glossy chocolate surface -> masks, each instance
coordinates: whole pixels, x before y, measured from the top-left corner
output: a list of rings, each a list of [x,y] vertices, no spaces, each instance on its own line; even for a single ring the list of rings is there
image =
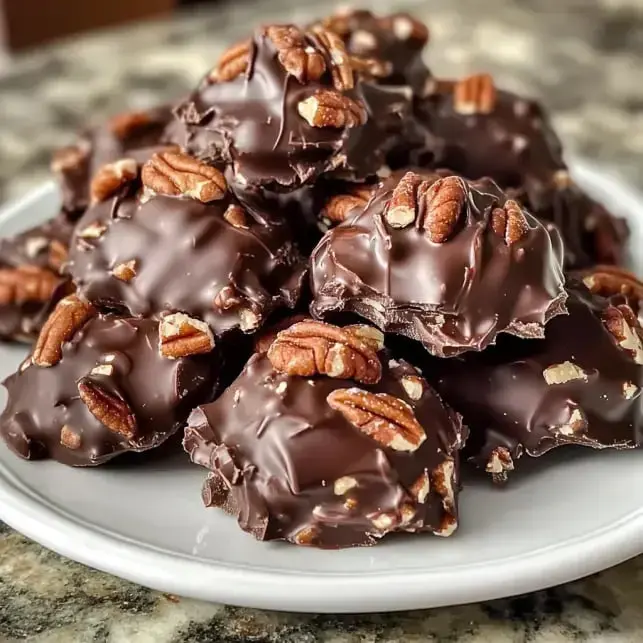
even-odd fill
[[[522,341],[506,338],[496,347],[481,354],[470,354],[451,360],[433,360],[425,364],[423,370],[447,401],[462,414],[471,431],[467,451],[475,462],[493,474],[494,451],[501,447],[508,451],[513,462],[522,455],[539,456],[560,445],[574,444],[597,448],[631,448],[640,445],[643,427],[641,388],[643,384],[643,333],[637,321],[620,341],[608,329],[606,324],[608,300],[592,295],[577,282],[570,284],[567,305],[570,314],[558,316],[548,323],[544,340]]]
[[[260,327],[271,312],[281,307],[292,308],[298,299],[304,269],[285,220],[262,218],[257,211],[245,213],[245,227],[237,227],[224,219],[228,206],[238,203],[229,193],[224,199],[206,204],[190,198],[178,198],[159,195],[140,199],[135,184],[130,190],[90,208],[78,224],[70,253],[69,271],[81,294],[96,305],[123,310],[134,316],[157,316],[166,310],[180,311],[206,321],[217,336],[238,328],[249,333]],[[112,274],[114,267],[134,260],[136,275],[127,282]],[[98,238],[85,238],[83,230],[98,225],[106,229]]]
[[[0,433],[11,449],[21,457],[29,459],[51,458],[72,466],[91,466],[100,464],[126,451],[144,451],[158,446],[178,430],[194,406],[210,399],[215,394],[218,363],[215,354],[169,359],[159,354],[158,321],[107,317],[94,317],[63,346],[61,361],[50,367],[42,367],[28,361],[4,382],[8,392],[8,404],[0,420]],[[79,381],[86,381],[129,406],[136,426],[133,436],[128,437],[108,428],[93,415],[79,396]],[[63,426],[73,434],[72,448],[61,443]],[[93,368],[112,366],[111,374],[92,373]]]
[[[456,229],[445,243],[434,243],[420,224],[421,216],[412,224],[400,229],[388,225],[385,215],[400,177],[395,175],[385,183],[366,209],[354,218],[328,232],[311,255],[312,315],[325,319],[335,313],[350,312],[366,318],[384,331],[401,334],[421,342],[432,354],[449,357],[470,350],[481,350],[494,342],[498,333],[507,332],[525,337],[542,337],[544,324],[552,317],[564,311],[565,295],[562,272],[562,245],[557,231],[547,229],[525,211],[526,235],[517,242],[509,245],[491,229],[490,218],[493,209],[506,203],[506,197],[492,181],[463,182],[467,195],[460,212]]]
[[[409,116],[411,107],[410,90],[400,87],[380,87],[371,83],[357,81],[354,88],[343,90],[341,94],[363,105],[367,113],[366,123],[350,127],[318,127],[310,125],[298,112],[298,105],[319,91],[334,88],[329,70],[333,67],[330,51],[316,38],[306,34],[307,46],[320,54],[326,62],[327,70],[319,79],[302,82],[286,71],[278,59],[278,51],[261,27],[255,33],[250,46],[249,61],[245,72],[230,81],[213,81],[208,75],[192,96],[177,108],[176,115],[186,125],[182,133],[179,127],[173,127],[174,141],[193,155],[209,162],[225,161],[233,163],[235,179],[242,185],[262,185],[279,190],[290,190],[328,174],[351,179],[361,179],[373,174],[383,165],[386,152],[400,137],[404,120]]]
[[[216,403],[201,406],[191,414],[183,443],[192,460],[212,471],[204,487],[205,504],[222,507],[237,518],[241,527],[261,540],[283,539],[299,544],[330,548],[372,544],[390,531],[426,531],[448,536],[457,526],[458,456],[464,433],[461,422],[425,383],[421,399],[411,400],[399,380],[405,374],[418,374],[410,365],[384,360],[384,373],[380,383],[368,386],[339,378],[291,376],[274,371],[265,353],[253,356],[240,376]],[[404,452],[385,447],[358,429],[326,402],[329,393],[357,386],[369,392],[393,394],[411,407],[427,436],[416,451]],[[431,479],[417,501],[409,490],[414,482],[427,473]]]

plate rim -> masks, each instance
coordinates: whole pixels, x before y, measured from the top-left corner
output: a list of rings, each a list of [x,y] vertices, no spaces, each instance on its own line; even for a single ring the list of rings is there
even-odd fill
[[[254,570],[244,567],[174,555],[163,550],[93,527],[59,507],[49,506],[0,463],[0,519],[20,533],[63,556],[93,568],[157,590],[186,597],[247,607],[300,612],[334,613],[392,611],[453,605],[494,599],[538,590],[574,580],[618,564],[643,552],[643,506],[622,518],[617,525],[603,526],[599,530],[519,556],[520,574],[516,575],[516,557],[490,562],[437,571],[356,573],[332,573],[321,575],[310,572]],[[573,161],[573,174],[603,194],[616,193],[626,209],[640,209],[643,199],[635,189],[599,166],[582,161]],[[0,210],[0,223],[48,195],[57,193],[55,183],[49,182]]]

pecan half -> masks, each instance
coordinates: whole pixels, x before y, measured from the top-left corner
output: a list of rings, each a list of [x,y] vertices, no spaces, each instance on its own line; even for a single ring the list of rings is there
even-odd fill
[[[448,176],[437,180],[427,189],[424,195],[425,202],[424,207],[425,214],[422,226],[430,240],[436,243],[445,243],[455,230],[467,197],[467,186],[461,178],[454,176]]]
[[[26,265],[15,268],[6,268],[0,269],[0,305],[19,304],[27,302],[45,302],[49,300],[60,280],[58,276],[49,270],[31,265]]]
[[[220,57],[215,68],[209,73],[208,80],[211,82],[229,82],[246,72],[247,66],[250,59],[251,45],[251,40],[244,40],[233,45],[226,50]]]
[[[116,115],[108,121],[108,126],[111,132],[120,140],[125,140],[136,133],[137,131],[145,129],[155,122],[156,122],[151,113],[147,111],[133,111]]]
[[[591,268],[583,274],[582,280],[586,287],[593,293],[608,298],[617,295],[622,295],[628,302],[635,312],[640,312],[639,310],[643,301],[643,282],[637,278],[634,274],[620,267],[608,265],[599,265]]]
[[[328,394],[327,401],[330,407],[338,411],[352,424],[362,432],[383,445],[397,451],[413,452],[426,440],[426,433],[415,417],[412,408],[400,399],[384,393],[375,394],[358,388],[338,389]]]
[[[456,84],[454,90],[454,107],[455,111],[463,115],[484,114],[490,114],[495,108],[497,99],[497,95],[493,79],[489,74],[478,74],[459,80]]]
[[[163,317],[159,324],[159,351],[162,356],[172,359],[209,352],[215,347],[215,341],[212,331],[207,323],[190,317],[183,313],[175,313]]]
[[[510,246],[525,237],[529,231],[527,220],[519,204],[515,201],[510,199],[506,201],[503,207],[494,208],[491,214],[491,226],[494,232],[505,241],[506,245]]]
[[[154,193],[172,196],[186,196],[205,203],[221,199],[225,196],[227,185],[224,175],[217,169],[208,165],[185,153],[172,150],[155,153],[143,166],[141,173],[143,185]]]
[[[62,356],[62,347],[65,342],[69,341],[82,326],[96,313],[92,305],[82,300],[76,295],[69,295],[61,300],[56,306],[42,328],[32,354],[31,361],[36,365],[43,367],[49,367],[58,363]]]
[[[615,339],[619,346],[625,350],[637,364],[643,364],[643,330],[639,322],[631,308],[626,304],[621,304],[616,306],[612,305],[608,306],[603,312],[602,320],[605,326]]]
[[[364,124],[367,119],[367,113],[361,101],[354,100],[334,90],[323,89],[317,91],[311,96],[301,101],[297,107],[299,115],[313,127],[351,128]]]
[[[90,378],[84,377],[78,383],[79,396],[91,414],[109,430],[131,440],[135,436],[137,427],[136,420],[128,404],[121,398],[107,391]]]
[[[320,79],[326,70],[326,66],[323,55],[306,42],[303,32],[297,27],[290,25],[282,26],[276,25],[266,27],[265,32],[267,37],[273,44],[277,52],[277,58],[285,70],[303,84],[310,80],[314,81]]]
[[[326,51],[331,62],[331,74],[334,87],[340,91],[351,90],[355,85],[353,69],[351,62],[351,58],[348,54],[343,40],[338,34],[319,25],[314,25],[311,29],[311,33]]]
[[[396,228],[402,228],[406,227],[414,222],[417,214],[418,206],[419,194],[424,194],[428,188],[428,183],[420,188],[424,180],[421,176],[413,172],[407,172],[398,183],[394,190],[388,205],[384,213],[384,217],[390,226]]]
[[[382,367],[376,352],[373,348],[373,339],[366,340],[357,332],[320,322],[310,320],[299,322],[280,332],[268,351],[267,356],[275,370],[289,374],[306,377],[322,374],[337,378],[351,378],[362,383],[377,383],[381,377]]]
[[[130,158],[125,158],[114,162],[103,165],[96,173],[92,179],[90,186],[90,194],[92,203],[97,203],[105,200],[114,194],[122,187],[128,183],[136,179],[138,175],[138,166],[135,160]]]
[[[122,281],[128,282],[132,280],[136,275],[136,260],[131,260],[126,262],[116,265],[112,271],[113,276]]]
[[[346,220],[352,214],[363,210],[368,203],[374,191],[375,186],[357,185],[352,187],[345,193],[332,196],[326,203],[320,214],[334,223],[340,223]]]

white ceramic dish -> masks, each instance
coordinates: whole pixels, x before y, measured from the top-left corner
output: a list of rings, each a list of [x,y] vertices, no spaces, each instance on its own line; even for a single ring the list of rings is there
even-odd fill
[[[136,464],[121,462],[93,470],[75,470],[50,462],[23,462],[0,444],[0,518],[29,537],[70,558],[150,587],[176,594],[239,605],[292,611],[335,612],[398,610],[469,602],[521,593],[565,582],[608,567],[643,552],[643,452],[601,453],[560,449],[526,474],[515,476],[506,490],[498,491],[482,480],[472,481],[461,494],[461,529],[447,540],[428,536],[392,538],[375,547],[338,551],[320,551],[276,543],[261,543],[240,531],[233,519],[216,510],[204,510],[199,496],[204,473],[180,453],[146,458]],[[579,162],[575,173],[578,181],[598,198],[629,219],[632,229],[632,247],[643,246],[643,200],[621,183]],[[10,234],[55,213],[57,197],[54,187],[49,184],[0,214],[0,234]],[[26,352],[23,348],[0,346],[0,376],[10,374]],[[631,265],[643,275],[643,253]]]

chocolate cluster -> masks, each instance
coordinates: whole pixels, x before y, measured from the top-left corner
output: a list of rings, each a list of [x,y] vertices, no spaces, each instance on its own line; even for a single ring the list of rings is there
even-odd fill
[[[0,419],[0,435],[18,456],[29,459],[51,458],[70,466],[95,466],[126,453],[182,445],[192,461],[208,471],[201,492],[205,506],[223,509],[256,538],[326,548],[368,545],[393,532],[450,536],[457,530],[461,470],[475,466],[502,484],[526,457],[537,458],[556,447],[574,445],[596,449],[634,449],[642,443],[641,390],[643,383],[643,282],[620,265],[628,233],[626,223],[586,195],[571,179],[561,144],[541,104],[498,88],[487,73],[451,80],[435,75],[423,61],[430,30],[407,13],[379,16],[365,10],[345,10],[306,25],[264,24],[225,51],[190,94],[171,106],[122,114],[82,132],[76,143],[55,153],[52,166],[62,191],[62,210],[55,218],[0,243],[0,337],[32,343],[31,354],[6,382],[8,404]]]

